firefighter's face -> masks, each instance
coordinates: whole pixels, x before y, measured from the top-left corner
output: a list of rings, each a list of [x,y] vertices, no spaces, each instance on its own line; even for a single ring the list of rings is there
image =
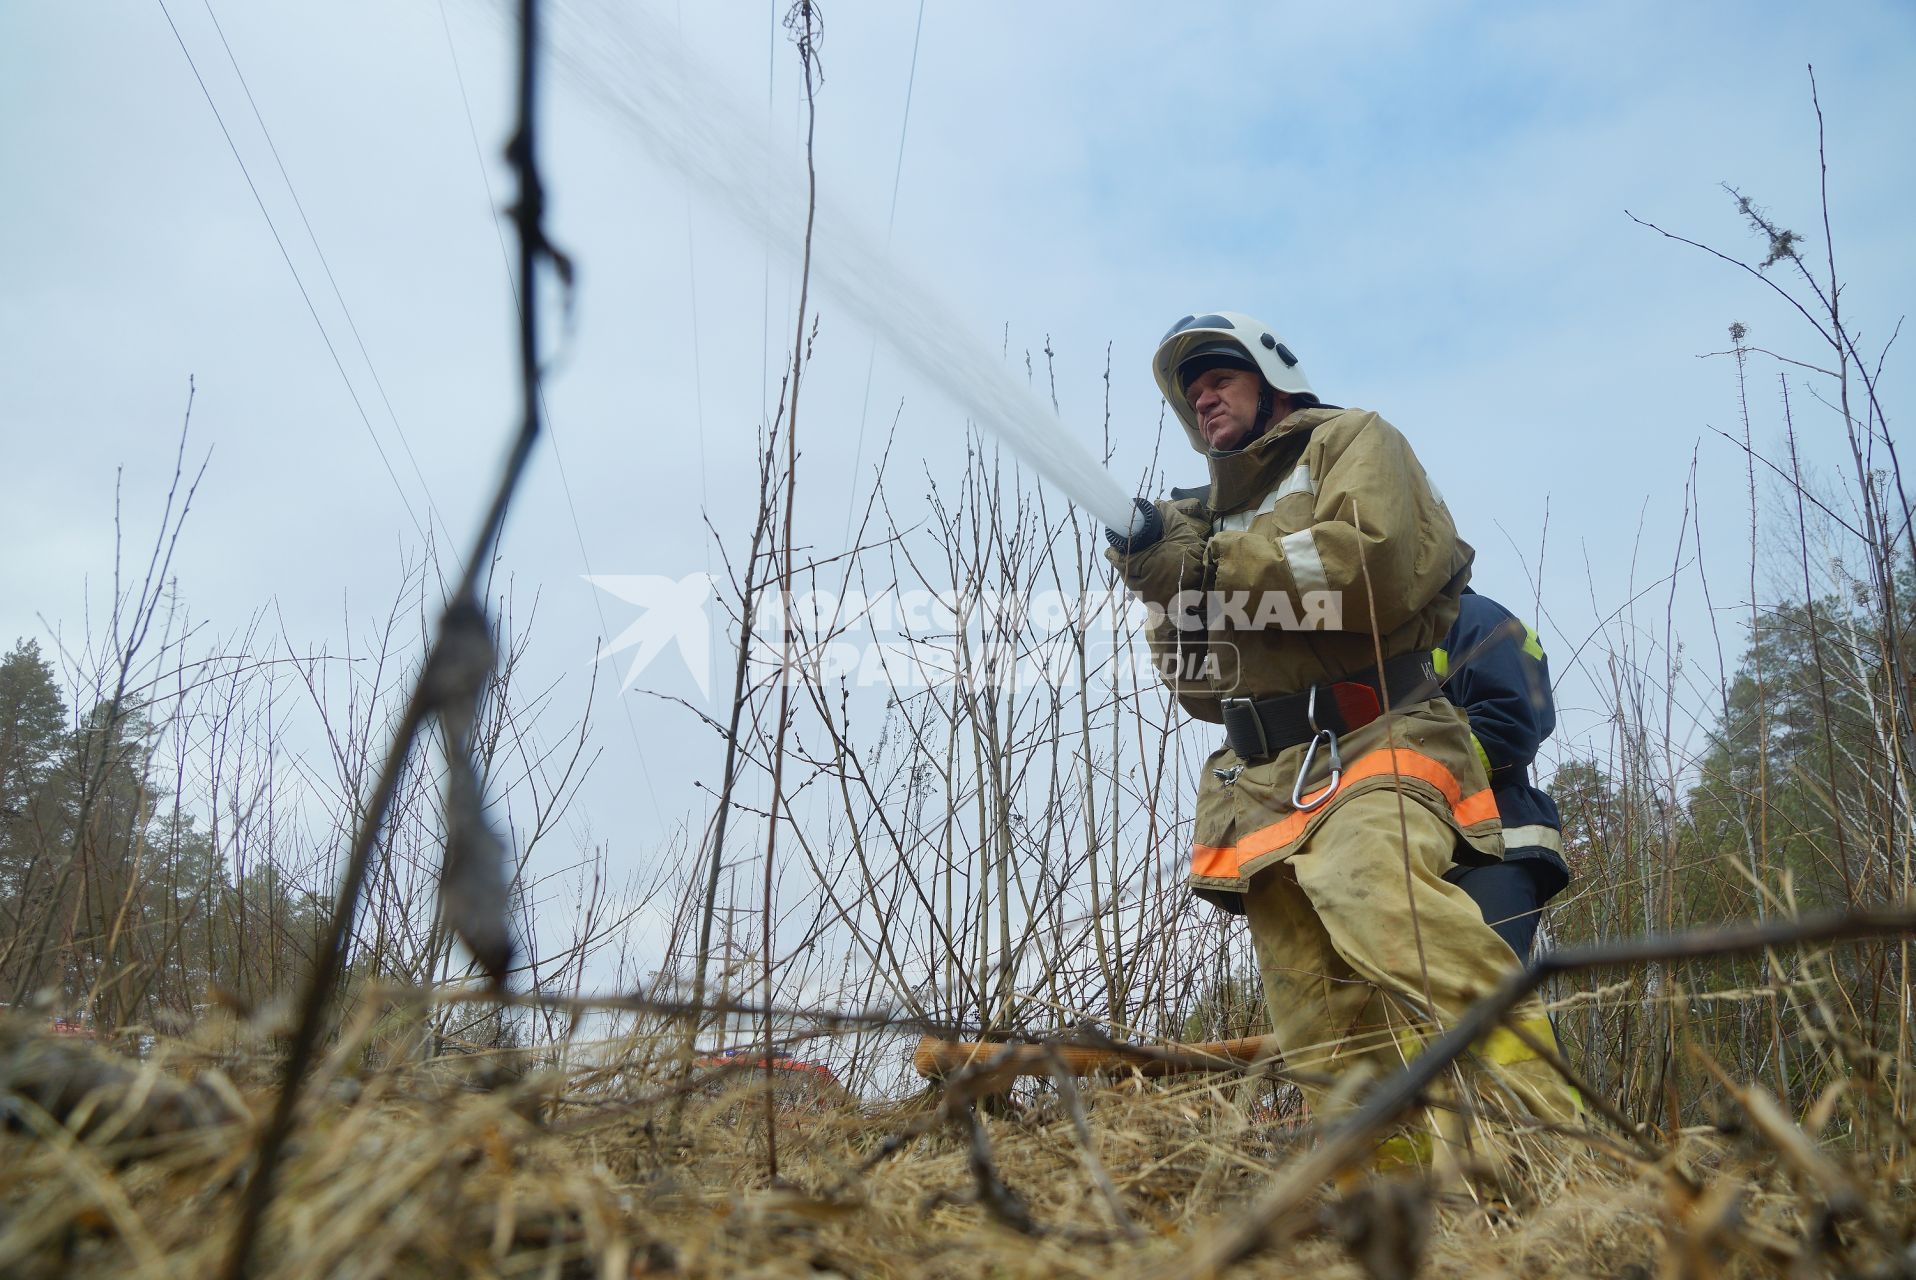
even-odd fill
[[[1264,384],[1258,374],[1246,369],[1224,367],[1205,371],[1193,379],[1186,389],[1186,395],[1198,419],[1200,432],[1211,450],[1221,452],[1237,448],[1246,443],[1256,421],[1258,401]]]

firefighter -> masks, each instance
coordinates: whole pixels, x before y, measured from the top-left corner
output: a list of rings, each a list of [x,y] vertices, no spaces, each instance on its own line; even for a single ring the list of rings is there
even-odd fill
[[[1455,622],[1473,555],[1402,433],[1376,413],[1320,403],[1296,355],[1271,327],[1238,312],[1186,316],[1163,337],[1153,361],[1157,383],[1210,470],[1210,485],[1155,504],[1141,499],[1131,528],[1109,532],[1112,562],[1152,613],[1146,635],[1173,694],[1192,716],[1223,726],[1225,741],[1204,762],[1196,805],[1191,888],[1248,920],[1277,1044],[1290,1066],[1338,1073],[1394,1071],[1434,1022],[1449,1023],[1505,976],[1515,959],[1464,890],[1443,877],[1459,865],[1492,865],[1504,852],[1496,803],[1464,714],[1439,693],[1433,654]],[[1517,1035],[1495,1031],[1477,1051],[1537,1118],[1561,1122],[1576,1114],[1575,1095]],[[1552,1037],[1541,1003],[1532,996],[1512,1016],[1535,1038]]]
[[[1501,862],[1480,866],[1458,866],[1445,875],[1473,897],[1485,919],[1521,960],[1529,960],[1543,906],[1569,883],[1569,870],[1563,859],[1558,809],[1551,797],[1531,784],[1528,770],[1542,742],[1555,730],[1555,713],[1547,661],[1536,632],[1496,602],[1467,588],[1460,599],[1459,617],[1435,658],[1446,696],[1468,715],[1474,745],[1488,775],[1502,824],[1505,849]]]

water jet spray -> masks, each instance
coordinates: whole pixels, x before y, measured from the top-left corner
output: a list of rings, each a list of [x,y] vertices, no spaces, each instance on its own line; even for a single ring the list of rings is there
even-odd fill
[[[654,156],[714,198],[749,230],[795,259],[804,222],[805,182],[796,164],[722,88],[723,78],[703,66],[675,31],[643,6],[596,0],[552,0],[547,21],[553,69],[592,103],[632,130]],[[813,237],[813,278],[914,371],[964,410],[1074,503],[1109,528],[1133,532],[1140,515],[1128,493],[1062,425],[1037,394],[1017,380],[933,293],[879,247],[884,241],[850,214],[820,199]]]

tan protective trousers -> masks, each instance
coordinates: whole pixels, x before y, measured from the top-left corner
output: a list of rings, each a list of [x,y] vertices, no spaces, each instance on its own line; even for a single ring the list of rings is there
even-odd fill
[[[1423,805],[1386,788],[1345,799],[1289,860],[1254,875],[1245,897],[1246,914],[1278,1045],[1289,1067],[1337,1075],[1358,1067],[1384,1075],[1395,1072],[1433,1030],[1422,1009],[1446,1026],[1520,963],[1463,890],[1441,878],[1453,866],[1454,831]],[[1475,1054],[1537,1119],[1559,1122],[1574,1120],[1578,1110],[1577,1097],[1552,1067],[1506,1030],[1481,1041]],[[1556,1043],[1541,1003],[1533,994],[1509,1018],[1545,1045]],[[1321,1090],[1309,1089],[1314,1108],[1325,1103]]]

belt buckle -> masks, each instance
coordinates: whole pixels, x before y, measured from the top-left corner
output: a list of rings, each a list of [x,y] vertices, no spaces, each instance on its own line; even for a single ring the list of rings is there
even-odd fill
[[[1247,713],[1254,732],[1257,748],[1257,759],[1266,759],[1272,755],[1267,734],[1261,717],[1257,712],[1254,699],[1248,697],[1222,698],[1220,705],[1227,718],[1234,707],[1240,707]]]

